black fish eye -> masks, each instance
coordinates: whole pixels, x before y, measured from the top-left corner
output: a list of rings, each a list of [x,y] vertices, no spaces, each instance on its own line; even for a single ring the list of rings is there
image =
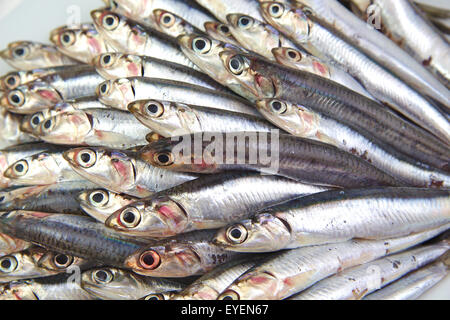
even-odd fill
[[[109,55],[105,55],[103,58],[103,62],[105,65],[109,64],[111,60],[111,56]]]
[[[15,55],[18,56],[23,56],[25,54],[25,50],[23,48],[19,48],[15,50]]]
[[[8,77],[6,81],[8,85],[13,86],[16,84],[16,80],[14,76],[9,76],[11,77]]]
[[[164,23],[166,23],[166,24],[170,22],[171,20],[172,19],[168,16],[165,16],[164,19]]]
[[[84,163],[88,163],[91,159],[91,157],[89,153],[85,153],[81,154],[81,159]]]
[[[104,195],[101,193],[97,193],[95,194],[94,194],[92,198],[94,202],[99,203],[101,203],[104,199]]]
[[[31,121],[34,125],[38,125],[40,122],[39,116],[34,116]]]
[[[244,28],[249,26],[251,21],[249,17],[241,17],[239,20],[238,25],[243,26],[241,27],[245,27]]]
[[[226,25],[221,25],[220,28],[221,32],[223,32],[225,34],[229,34],[230,30],[229,29]]]
[[[158,161],[163,164],[168,163],[170,161],[170,157],[166,154],[162,154],[158,156]]]
[[[135,221],[135,216],[133,212],[128,211],[124,213],[123,218],[124,221],[131,224],[132,223]]]
[[[59,254],[55,256],[55,260],[56,264],[61,265],[66,265],[69,261],[69,257],[67,255],[63,254]]]
[[[236,75],[241,75],[244,70],[244,63],[241,57],[239,56],[235,56],[229,60],[229,67],[231,72]]]
[[[294,51],[289,51],[288,53],[289,57],[293,59],[297,58],[297,53]]]
[[[95,282],[104,284],[107,283],[111,282],[113,279],[113,274],[110,272],[106,270],[96,270],[92,275]]]
[[[17,164],[15,167],[15,171],[20,173],[24,171],[24,167],[23,164]]]
[[[273,109],[279,111],[277,110],[281,110],[282,106],[280,102],[278,101],[274,101],[272,104]]]
[[[11,101],[16,104],[19,104],[21,102],[21,98],[18,96],[20,95],[14,94],[11,97]]]
[[[204,40],[198,39],[200,40],[195,41],[195,47],[199,50],[203,50],[206,46],[206,42]]]
[[[238,229],[233,229],[230,233],[233,238],[237,239],[241,237],[242,236],[242,232]]]
[[[9,269],[11,266],[11,261],[9,259],[5,259],[3,260],[2,260],[1,264],[2,268],[7,269]]]
[[[46,120],[48,121],[45,121],[44,125],[43,125],[45,129],[49,129],[52,125],[52,121],[50,120]]]
[[[137,226],[140,222],[141,217],[138,209],[133,207],[131,207],[122,211],[122,212],[119,217],[120,220],[123,225],[128,228],[133,228]]]
[[[158,112],[158,106],[155,104],[149,104],[147,108],[149,112],[153,114]]]
[[[106,83],[102,85],[101,84],[100,90],[102,94],[105,94],[106,93],[108,89],[108,85]]]
[[[112,26],[114,23],[114,19],[111,17],[107,17],[105,20],[105,21],[108,26]]]
[[[100,280],[105,281],[107,279],[107,275],[105,271],[101,270],[102,271],[98,271],[96,274],[97,278]]]

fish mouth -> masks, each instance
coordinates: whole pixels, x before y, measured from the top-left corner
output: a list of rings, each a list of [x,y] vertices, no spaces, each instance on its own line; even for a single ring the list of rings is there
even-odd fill
[[[77,165],[76,161],[75,160],[75,156],[78,151],[72,150],[67,150],[69,151],[65,151],[62,156],[71,166],[76,167]]]
[[[190,35],[181,35],[177,37],[177,41],[182,48],[189,50],[191,50],[189,43],[190,43],[191,37]]]

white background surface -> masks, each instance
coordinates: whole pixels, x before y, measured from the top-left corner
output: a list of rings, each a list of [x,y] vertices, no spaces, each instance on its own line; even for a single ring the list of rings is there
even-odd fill
[[[91,21],[89,14],[91,10],[95,9],[104,5],[101,0],[0,0],[0,29],[2,33],[0,40],[0,49],[6,48],[7,44],[14,41],[23,40],[32,40],[40,42],[49,43],[48,37],[51,30],[55,28],[71,22],[77,11],[79,11],[81,22],[87,22]],[[446,279],[422,297],[422,299],[443,299],[450,300],[450,274]],[[434,3],[442,7],[450,8],[450,1],[446,0],[418,0],[422,2]],[[0,60],[0,75],[12,70],[9,66]]]

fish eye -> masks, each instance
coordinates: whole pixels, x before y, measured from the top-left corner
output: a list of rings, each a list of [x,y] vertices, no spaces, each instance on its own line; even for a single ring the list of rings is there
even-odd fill
[[[160,294],[149,294],[151,295],[147,295],[143,300],[165,300],[164,296]]]
[[[158,102],[154,101],[153,101],[146,104],[145,107],[146,112],[149,116],[157,118],[162,116],[164,113],[164,108],[162,104]]]
[[[103,67],[109,67],[114,64],[114,60],[111,54],[103,54],[100,60],[102,68]]]
[[[9,74],[5,79],[5,86],[6,86],[8,90],[12,90],[16,88],[16,87],[20,85],[20,78],[18,74]]]
[[[216,299],[219,300],[240,300],[240,298],[239,294],[232,290],[228,290],[224,292]]]
[[[97,207],[101,207],[107,204],[109,200],[109,196],[107,192],[103,190],[96,190],[98,191],[93,191],[89,196],[90,203],[95,206]]]
[[[160,266],[160,262],[161,264],[161,259],[159,255],[156,251],[150,250],[146,251],[140,255],[139,262],[140,266],[145,269],[149,270],[153,270]]]
[[[114,277],[112,273],[108,270],[95,270],[97,271],[93,272],[92,277],[93,281],[99,284],[106,284],[110,283],[113,279]]]
[[[286,104],[280,101],[276,100],[270,102],[270,107],[272,111],[273,112],[278,114],[282,114],[286,112],[287,108]]]
[[[301,11],[306,15],[312,15],[313,13],[313,12],[312,8],[306,6],[302,8]]]
[[[19,90],[13,90],[15,91],[11,91],[8,95],[8,100],[11,105],[15,107],[20,107],[24,105],[25,101],[25,97],[23,93]]]
[[[229,60],[229,68],[232,73],[236,75],[241,75],[244,70],[244,62],[241,56],[236,55]]]
[[[22,176],[26,174],[28,170],[28,162],[25,160],[21,160],[17,162],[16,162],[13,167],[14,174],[17,176]]]
[[[166,12],[161,16],[160,20],[163,25],[168,28],[174,25],[176,20],[173,14]]]
[[[296,61],[300,61],[302,60],[302,56],[300,52],[295,50],[290,49],[288,50],[287,51],[287,55],[291,60]]]
[[[269,12],[272,17],[277,18],[281,17],[284,11],[284,7],[280,4],[272,4],[269,8]]]
[[[82,151],[81,151],[77,154],[76,159],[77,163],[81,166],[85,168],[89,168],[93,166],[95,164],[96,160],[96,154],[94,151],[87,149]]]
[[[72,31],[65,31],[67,32],[63,32],[60,36],[60,42],[64,47],[68,47],[74,44],[75,40],[76,40],[75,33]]]
[[[49,132],[53,129],[54,125],[54,121],[51,119],[47,119],[46,121],[41,124],[42,131],[49,133],[47,132]]]
[[[18,47],[13,50],[13,57],[18,58],[22,58],[28,54],[29,50],[28,48],[24,47]]]
[[[128,208],[127,208],[120,213],[119,218],[120,223],[127,228],[133,228],[137,226],[140,222],[141,220],[141,216],[140,212],[137,208],[132,207]]]
[[[163,152],[155,154],[154,159],[157,164],[161,166],[168,166],[174,163],[174,161],[172,153],[168,152]]]
[[[110,86],[108,82],[106,82],[102,84],[98,87],[99,93],[101,95],[107,95],[110,89]]]
[[[208,53],[211,49],[211,41],[208,39],[200,37],[196,37],[192,42],[192,46],[195,52],[202,54],[204,54]]]
[[[224,35],[229,36],[231,34],[230,31],[229,27],[223,24],[221,24],[218,28]]]
[[[42,112],[38,112],[31,117],[30,121],[30,125],[32,128],[36,128],[44,119]]]
[[[232,226],[226,231],[226,236],[228,240],[234,244],[240,244],[244,242],[247,238],[248,233],[246,228],[243,225],[239,224],[238,225]]]
[[[238,21],[238,26],[241,28],[246,29],[250,27],[253,23],[253,19],[250,17],[246,16],[242,16]]]
[[[0,271],[5,273],[9,273],[15,271],[16,267],[17,269],[18,262],[16,258],[12,256],[5,256],[0,259]]]
[[[108,30],[112,31],[116,29],[119,25],[119,19],[117,16],[110,14],[103,16],[102,25]]]
[[[73,257],[65,254],[56,254],[53,259],[53,262],[55,266],[59,269],[63,269],[69,267],[73,262]]]

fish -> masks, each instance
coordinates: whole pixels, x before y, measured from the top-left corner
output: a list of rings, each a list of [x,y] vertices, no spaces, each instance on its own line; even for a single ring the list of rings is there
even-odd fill
[[[258,109],[269,121],[292,134],[299,137],[311,139],[334,145],[338,148],[359,156],[381,170],[402,181],[409,186],[426,188],[430,187],[445,188],[449,186],[450,180],[450,176],[445,172],[426,166],[418,164],[416,160],[403,155],[385,144],[376,140],[369,134],[363,131],[359,132],[347,125],[306,107],[275,99],[259,100],[257,104]]]
[[[363,300],[415,300],[421,296],[442,280],[448,275],[448,267],[441,260],[428,265],[417,270],[378,290],[364,297]]]
[[[73,170],[86,179],[94,182],[100,186],[116,193],[123,193],[132,196],[142,198],[147,197],[156,192],[164,190],[197,178],[197,175],[173,172],[168,170],[156,168],[137,158],[136,152],[132,151],[122,151],[99,147],[91,147],[89,148],[76,148],[68,150],[64,153],[64,157],[67,161]]]
[[[12,67],[19,70],[31,70],[39,68],[43,68],[65,66],[79,64],[76,61],[66,56],[60,52],[53,46],[31,41],[16,41],[18,42],[9,43],[7,48],[0,52],[0,58],[1,58]]]
[[[394,254],[414,246],[430,239],[445,231],[450,225],[401,238],[375,241],[371,240],[354,240],[341,243],[326,245],[305,247],[297,249],[283,251],[275,253],[273,257],[253,267],[236,279],[217,299],[222,300],[280,300],[285,299],[310,287],[321,280],[352,267],[375,260],[390,254]]]
[[[262,21],[263,19],[259,9],[259,4],[257,0],[229,0],[225,1],[215,0],[195,0],[198,4],[205,8],[214,15],[217,19],[223,23],[227,23],[227,14],[239,12],[240,13],[248,15]]]
[[[341,122],[349,124],[357,131],[366,131],[375,138],[382,141],[403,153],[426,164],[429,164],[443,170],[448,171],[449,148],[447,144],[428,132],[404,119],[380,104],[336,83],[313,74],[298,70],[287,68],[255,56],[227,49],[221,56],[231,75],[235,74],[240,83],[239,88],[253,97],[253,101],[271,98],[284,100],[300,104],[313,110],[327,115]]]
[[[2,138],[0,142],[0,150],[18,145],[25,144],[38,141],[38,139],[26,133],[21,130],[21,124],[24,118],[20,115],[11,113],[4,108],[0,108],[0,135]]]
[[[64,26],[54,29],[50,34],[50,40],[61,52],[75,60],[76,60],[82,63],[91,64],[93,59],[97,56],[104,53],[115,51],[105,40],[96,29],[94,23],[84,23],[77,26]]]
[[[1,101],[1,105],[13,113],[28,114],[37,112],[41,110],[46,109],[66,100],[95,95],[97,86],[105,80],[99,75],[98,75],[93,67],[88,65],[79,65],[71,67],[67,67],[59,72],[41,78],[37,80],[18,87],[14,90],[6,92]]]
[[[230,133],[212,132],[207,132],[161,139],[142,148],[138,153],[139,158],[157,167],[183,172],[202,173],[216,173],[228,170],[249,171],[255,171],[267,174],[275,174],[296,180],[304,183],[329,187],[337,187],[350,188],[376,186],[397,186],[402,184],[364,160],[327,144],[279,133],[276,129],[269,132],[234,132]]]
[[[157,294],[169,292],[179,292],[184,286],[181,284],[171,280],[141,276],[127,270],[114,268],[98,268],[86,271],[82,273],[81,287],[86,291],[95,296],[103,300],[137,300],[149,294]]]
[[[281,202],[326,190],[325,188],[308,185],[280,177],[243,172],[245,173],[229,173],[214,175],[207,175],[180,185],[174,188],[157,193],[148,198],[131,203],[118,210],[106,220],[105,225],[118,231],[130,235],[155,238],[164,237],[169,237],[196,230],[209,229],[216,229],[249,216],[250,213]]]
[[[324,23],[338,33],[353,45],[357,47],[361,50],[369,57],[389,70],[403,81],[422,94],[431,98],[448,108],[450,101],[450,93],[442,83],[437,79],[421,64],[372,26],[374,22],[377,23],[376,16],[369,12],[371,16],[368,23],[360,19],[349,11],[336,0],[295,0],[296,7],[303,8],[311,13],[310,15]]]
[[[295,248],[306,246],[342,242],[354,239],[378,240],[390,238],[406,236],[442,226],[450,222],[450,194],[448,190],[419,189],[415,188],[365,188],[367,189],[333,190],[324,192],[289,201],[260,211],[252,218],[222,229],[217,233],[213,242],[229,250],[241,252],[269,252],[289,248]]]
[[[13,71],[8,73],[0,78],[0,88],[5,91],[10,91],[15,89],[18,87],[46,76],[65,70],[68,66],[58,66],[60,67],[38,68],[39,69],[25,70]]]
[[[0,256],[8,255],[14,253],[22,251],[27,249],[31,247],[33,245],[29,242],[25,241],[18,238],[12,237],[6,234],[2,233],[0,233]]]
[[[118,52],[139,55],[148,56],[184,65],[196,69],[195,65],[181,52],[175,40],[164,34],[153,29],[147,28],[123,16],[108,10],[96,10],[91,12],[92,17],[97,29],[105,40]]]
[[[269,131],[277,128],[266,121],[254,116],[235,112],[207,107],[196,106],[167,101],[147,100],[131,102],[128,106],[128,109],[141,123],[160,135],[166,137],[181,135],[199,132],[218,131],[225,132],[248,131]]]
[[[11,282],[0,287],[0,300],[98,300],[81,288],[81,287],[77,282],[72,280],[71,276],[63,275],[57,275],[57,276],[38,279],[24,280]]]
[[[99,86],[97,94],[101,102],[114,108],[128,111],[127,107],[129,103],[139,100],[152,99],[172,101],[189,104],[207,106],[215,108],[253,115],[261,117],[255,107],[247,101],[235,95],[210,89],[187,83],[169,80],[148,78],[132,77],[106,81]]]
[[[240,254],[226,251],[210,242],[214,231],[204,230],[184,235],[174,239],[163,240],[141,248],[127,258],[125,263],[126,267],[130,269],[137,274],[154,277],[182,278],[190,276],[203,274],[211,270],[217,266],[237,258]]]
[[[104,225],[89,217],[77,215],[16,210],[4,213],[0,217],[0,230],[8,234],[34,243],[54,251],[75,256],[95,262],[117,267],[124,267],[124,263],[128,256],[150,241],[146,240],[127,237],[104,227]]]
[[[54,212],[74,214],[81,214],[82,211],[77,200],[77,193],[87,189],[96,187],[96,184],[86,181],[69,181],[71,182],[56,183],[52,185],[37,185],[21,187],[10,190],[0,190],[0,211],[19,210]]]
[[[203,33],[203,31],[197,28],[184,19],[180,16],[173,13],[169,11],[161,9],[155,9],[153,12],[154,17],[154,21],[157,30],[173,38],[176,38],[181,35],[188,34],[194,32],[199,33]]]
[[[236,38],[231,34],[230,28],[227,24],[211,21],[207,21],[209,22],[205,22],[204,27],[207,34],[211,37],[225,43],[228,43],[235,46],[239,47],[240,45]]]
[[[360,300],[377,289],[385,286],[412,271],[434,261],[444,254],[450,247],[450,245],[435,245],[423,246],[373,261],[346,270],[341,273],[320,281],[312,287],[291,298],[293,300]]]
[[[93,190],[83,191],[79,193],[77,199],[83,211],[98,221],[104,223],[108,217],[118,210],[126,206],[131,203],[135,202],[139,200],[139,198],[134,197],[123,194],[114,193],[105,189],[91,189]]]
[[[85,109],[65,112],[56,115],[46,119],[37,127],[32,131],[33,135],[38,137],[42,140],[49,143],[64,145],[72,145],[79,146],[83,145],[92,146],[103,146],[112,148],[125,149],[146,144],[145,136],[151,132],[148,128],[141,124],[132,114],[120,110],[100,109]]]
[[[330,63],[328,63],[311,55],[305,51],[300,49],[294,49],[290,47],[280,47],[272,49],[272,53],[277,62],[285,66],[304,71],[310,72],[338,83],[372,100],[376,100],[360,83],[345,71]]]
[[[339,66],[347,70],[354,77],[377,99],[415,123],[427,130],[449,145],[450,137],[450,124],[448,120],[439,108],[377,63],[370,59],[366,55],[315,20],[307,16],[299,9],[292,8],[285,4],[270,2],[265,2],[261,5],[263,14],[266,20],[280,31],[286,35],[295,43],[310,52],[320,54],[325,58],[334,61]]]
[[[3,173],[4,177],[13,180],[18,184],[31,186],[36,185],[49,185],[60,182],[77,181],[83,180],[71,167],[68,162],[64,159],[63,154],[67,148],[61,148],[50,151],[46,151],[34,154],[23,158],[10,165]]]
[[[94,62],[97,72],[103,76],[106,80],[113,80],[121,78],[134,77],[156,78],[177,81],[191,84],[224,92],[228,90],[203,73],[186,66],[146,56],[138,56],[119,53],[107,53],[96,58]]]

